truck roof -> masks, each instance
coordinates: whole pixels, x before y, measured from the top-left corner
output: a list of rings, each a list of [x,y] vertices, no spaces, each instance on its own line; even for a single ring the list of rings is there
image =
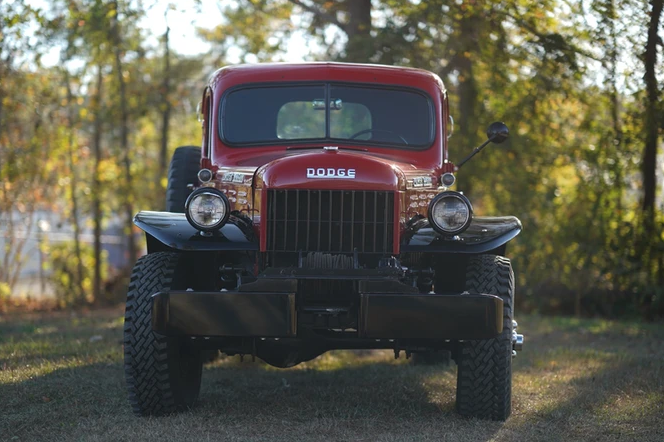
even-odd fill
[[[445,89],[442,81],[438,75],[422,69],[372,64],[325,62],[306,62],[302,63],[269,63],[232,65],[223,67],[214,72],[210,80],[209,85],[213,90],[220,86],[224,89],[238,84],[272,82],[327,81],[358,82],[401,85],[430,90],[434,87],[444,93]]]

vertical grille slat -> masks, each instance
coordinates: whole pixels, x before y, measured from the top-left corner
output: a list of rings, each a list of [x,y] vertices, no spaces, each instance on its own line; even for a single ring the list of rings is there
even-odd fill
[[[311,219],[310,215],[311,201],[311,191],[307,189],[307,208],[306,206],[307,215],[306,219],[307,231],[306,246],[305,250],[309,250],[310,233]]]
[[[377,216],[377,199],[378,199],[376,194],[374,194],[373,203],[374,201],[373,208],[373,240],[372,244],[373,248],[373,252],[376,252],[376,232],[378,227]]]
[[[323,193],[324,192],[320,191],[318,193],[319,197],[318,202],[318,217],[316,221],[317,221],[318,225],[317,234],[318,240],[316,252],[321,250],[321,245],[322,223],[322,205]]]
[[[391,252],[391,250],[387,250],[388,242],[388,230],[385,225],[384,227],[383,225],[383,248],[384,246],[383,252],[386,253]],[[390,215],[388,210],[389,208],[386,200],[386,204],[384,204],[384,219],[388,219]]]
[[[341,198],[340,205],[340,212],[339,233],[339,242],[340,252],[343,245],[343,237],[345,221],[344,220],[344,193],[343,191],[339,193]]]
[[[268,191],[266,228],[268,252],[306,252],[313,251],[339,253],[351,253],[356,249],[361,253],[392,253],[394,237],[394,212],[395,196],[393,192],[359,190],[355,191],[341,190],[280,189]]]
[[[284,234],[284,249],[282,250],[286,251],[287,244],[289,243],[288,238],[289,213],[288,206],[288,191],[284,192],[285,196],[284,197],[284,230],[283,228]]]
[[[366,191],[363,191],[363,203],[362,208],[363,206],[362,228],[362,240],[360,252],[365,252],[366,242],[366,212],[367,202]]]

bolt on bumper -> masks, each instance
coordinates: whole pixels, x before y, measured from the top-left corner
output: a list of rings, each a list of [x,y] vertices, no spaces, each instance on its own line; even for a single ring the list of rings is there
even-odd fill
[[[521,334],[517,334],[516,329],[517,331],[518,323],[513,320],[512,323],[513,328],[512,329],[512,356],[515,357],[518,351],[523,351],[524,336]]]

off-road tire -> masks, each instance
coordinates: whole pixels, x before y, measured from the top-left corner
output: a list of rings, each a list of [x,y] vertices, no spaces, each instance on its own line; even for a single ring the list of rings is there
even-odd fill
[[[160,335],[152,331],[152,295],[158,292],[179,288],[179,275],[177,271],[180,255],[176,253],[161,252],[143,256],[137,261],[132,273],[127,297],[124,330],[124,367],[130,402],[134,413],[139,416],[168,414],[179,409],[191,407],[197,399],[200,389],[202,369],[201,352],[190,346],[184,341]]]
[[[166,194],[166,212],[184,213],[186,200],[191,192],[187,185],[198,183],[198,173],[200,169],[201,151],[200,146],[184,146],[176,148],[171,160],[168,173],[168,180]]]
[[[503,329],[501,334],[494,339],[461,342],[457,360],[458,370],[456,408],[461,415],[478,418],[505,421],[511,413],[512,355],[512,345],[511,341],[514,297],[514,276],[509,259],[494,255],[478,255],[470,258],[466,273],[466,290],[472,293],[492,294],[501,297],[503,301]]]
[[[436,350],[427,352],[413,353],[411,356],[411,362],[413,365],[424,366],[434,365],[445,366],[449,365],[451,361],[451,353],[447,350]]]

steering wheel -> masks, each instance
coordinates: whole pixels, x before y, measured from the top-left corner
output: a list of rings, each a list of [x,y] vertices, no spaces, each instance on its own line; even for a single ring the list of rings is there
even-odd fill
[[[389,130],[375,129],[366,129],[356,133],[348,138],[352,140],[361,135],[369,133],[376,132],[388,133],[393,135],[399,138],[405,145],[409,145],[409,144],[406,139],[402,136],[394,132]]]

